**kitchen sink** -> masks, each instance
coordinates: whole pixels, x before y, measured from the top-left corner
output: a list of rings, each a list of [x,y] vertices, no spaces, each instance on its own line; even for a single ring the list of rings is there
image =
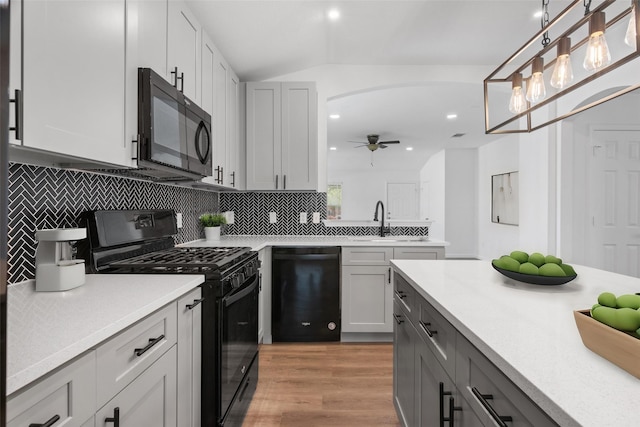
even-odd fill
[[[376,236],[348,236],[347,239],[351,241],[362,242],[381,243],[404,242],[425,242],[429,240],[428,238],[421,236],[388,236],[384,237]]]

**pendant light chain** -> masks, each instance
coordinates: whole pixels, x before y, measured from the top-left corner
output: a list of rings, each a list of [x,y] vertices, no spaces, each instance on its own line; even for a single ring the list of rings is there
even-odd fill
[[[541,16],[541,28],[543,29],[548,26],[549,22],[549,14],[548,10],[549,0],[542,0],[542,6],[543,12]],[[542,43],[543,47],[547,47],[551,40],[550,40],[548,31],[546,31],[543,36]],[[588,0],[583,0],[586,1]]]
[[[583,0],[583,3],[585,8],[585,12],[584,14],[585,16],[589,14],[590,12],[590,10],[591,0]]]

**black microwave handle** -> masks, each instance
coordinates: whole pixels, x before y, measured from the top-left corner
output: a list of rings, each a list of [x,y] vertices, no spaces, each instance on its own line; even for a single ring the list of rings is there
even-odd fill
[[[209,155],[211,145],[211,141],[210,134],[206,126],[204,121],[200,121],[195,136],[195,147],[198,158],[202,164],[207,164],[207,159]],[[207,143],[206,148],[204,155],[202,154],[199,143],[201,131],[204,130],[207,138],[206,139]]]

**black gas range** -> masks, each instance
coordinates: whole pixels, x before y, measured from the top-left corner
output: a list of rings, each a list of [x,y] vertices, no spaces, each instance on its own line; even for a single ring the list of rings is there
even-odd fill
[[[87,272],[109,274],[203,274],[206,280],[202,285],[202,427],[241,426],[243,419],[256,387],[258,376],[258,323],[259,263],[257,253],[246,247],[175,247],[173,236],[177,233],[175,212],[168,210],[107,210],[84,212],[79,219],[79,227],[87,227],[87,238],[78,243],[78,257],[86,260]]]

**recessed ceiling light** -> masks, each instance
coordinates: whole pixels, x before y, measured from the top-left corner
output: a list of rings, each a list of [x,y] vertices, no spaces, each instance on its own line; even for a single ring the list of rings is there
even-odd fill
[[[446,118],[451,120],[457,118],[457,114],[453,113],[447,114]]]
[[[333,146],[329,148],[331,151],[336,151],[337,149],[337,147]]]
[[[340,118],[340,115],[338,114],[330,114],[329,118],[330,117],[332,119],[336,119]]]
[[[339,10],[335,9],[332,9],[328,11],[327,15],[330,20],[335,21],[339,19],[340,15],[340,14]]]
[[[406,147],[407,152],[408,151],[412,151],[413,149],[413,147]]]

